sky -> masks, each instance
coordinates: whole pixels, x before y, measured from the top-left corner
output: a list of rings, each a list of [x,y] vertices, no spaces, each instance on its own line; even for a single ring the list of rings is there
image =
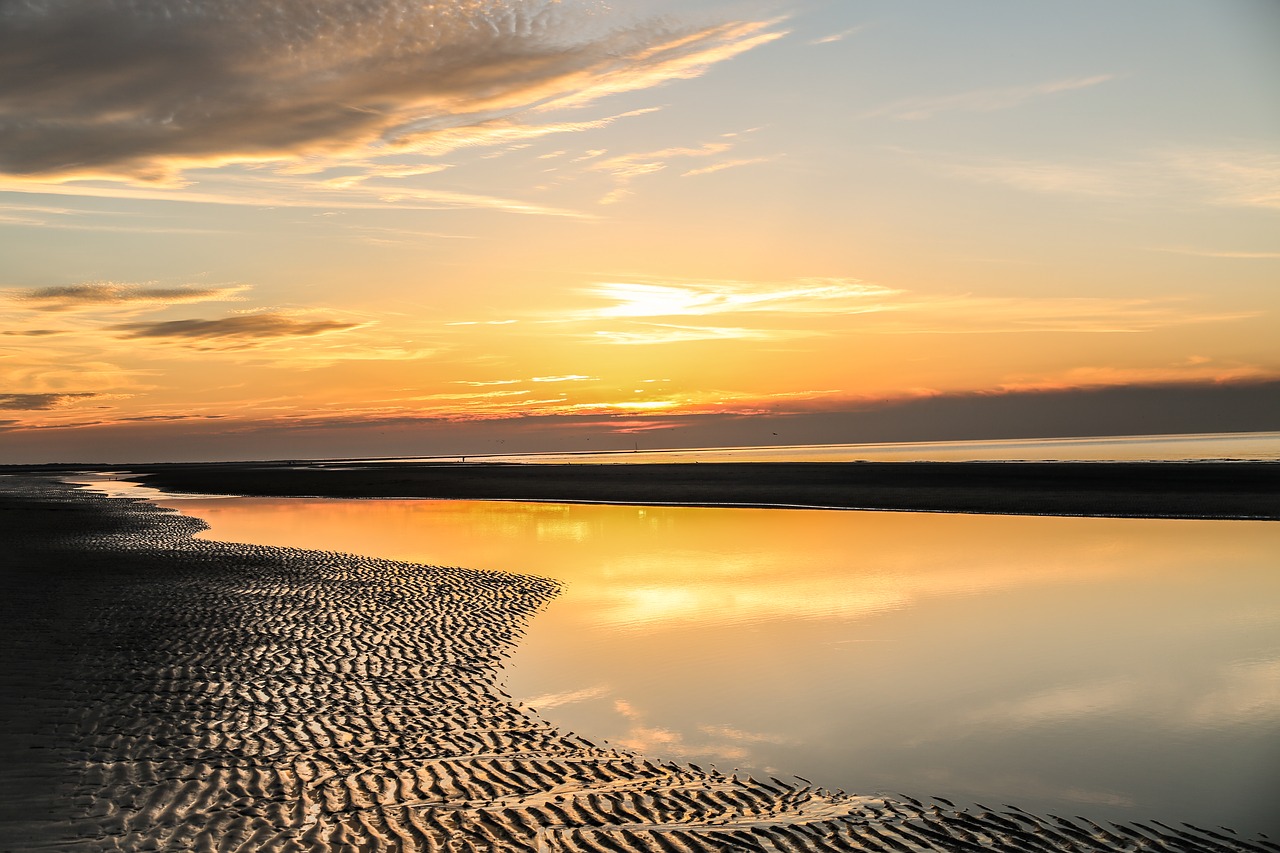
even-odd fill
[[[1270,0],[1086,0],[1056,4],[993,0],[489,0],[409,3],[381,0],[6,0],[0,3],[0,462],[133,461],[378,456],[1280,429],[1280,5]]]

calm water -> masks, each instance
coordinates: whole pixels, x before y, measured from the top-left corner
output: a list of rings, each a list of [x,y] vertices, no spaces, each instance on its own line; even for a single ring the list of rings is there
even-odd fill
[[[270,499],[173,500],[169,505],[209,521],[215,539],[349,551],[422,562],[535,573],[565,581],[565,593],[535,618],[510,670],[507,689],[563,728],[658,756],[807,779],[844,790],[901,792],[1100,818],[1184,820],[1280,835],[1274,804],[1280,796],[1280,524],[1269,522],[1103,519],[450,501]]]
[[[632,449],[599,453],[573,453],[432,457],[409,457],[377,461],[435,462],[462,459],[510,462],[609,462],[625,464],[664,462],[763,461],[1032,461],[1170,461],[1199,460],[1280,461],[1280,432],[967,441],[907,443],[815,445],[694,449],[649,449],[638,440]],[[362,464],[372,460],[349,460],[324,464]]]

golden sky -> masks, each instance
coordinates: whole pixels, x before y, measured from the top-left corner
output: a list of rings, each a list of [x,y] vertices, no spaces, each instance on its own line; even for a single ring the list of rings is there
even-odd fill
[[[719,2],[500,0],[411,4],[389,0],[174,0],[32,0],[0,11],[0,461],[191,459],[465,453],[523,450],[1054,434],[1052,411],[1085,413],[1056,427],[1067,433],[1280,428],[1280,58],[1280,9],[1270,0],[1146,0],[1047,4],[938,0]],[[957,399],[988,407],[961,427],[945,414]]]

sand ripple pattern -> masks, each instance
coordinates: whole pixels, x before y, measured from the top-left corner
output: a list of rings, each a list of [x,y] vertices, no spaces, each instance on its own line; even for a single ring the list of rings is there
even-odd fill
[[[203,524],[141,503],[74,492],[58,483],[0,477],[0,523],[16,561],[76,606],[74,641],[57,653],[65,673],[33,691],[40,624],[53,631],[48,602],[20,583],[14,619],[28,618],[26,669],[5,677],[26,691],[17,725],[30,728],[26,775],[7,779],[56,779],[62,809],[33,810],[23,821],[7,818],[0,848],[82,851],[652,851],[662,853],[729,850],[801,851],[1280,851],[1266,840],[1243,841],[1228,832],[1149,824],[1116,825],[1033,816],[1016,810],[962,810],[946,802],[850,796],[774,779],[756,780],[602,747],[555,729],[499,689],[500,669],[532,615],[557,591],[553,581],[501,573],[416,565],[350,555],[193,540]]]

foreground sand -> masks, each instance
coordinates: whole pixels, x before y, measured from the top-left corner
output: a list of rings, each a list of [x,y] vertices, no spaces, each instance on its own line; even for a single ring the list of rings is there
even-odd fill
[[[400,497],[566,501],[798,506],[983,513],[1199,518],[1280,519],[1280,462],[1222,463],[985,463],[831,463],[589,464],[412,464],[385,462],[354,465],[271,463],[216,463],[130,467],[151,484],[174,491],[271,496]]]
[[[5,561],[0,682],[4,725],[0,748],[0,850],[573,850],[577,851],[1062,850],[1280,851],[1275,843],[1239,840],[1228,831],[1034,817],[1014,810],[959,810],[946,803],[847,796],[792,782],[743,778],[605,748],[555,729],[499,689],[501,662],[556,585],[543,579],[319,552],[210,542],[190,538],[202,524],[136,501],[106,499],[46,480],[0,476],[0,523]]]

